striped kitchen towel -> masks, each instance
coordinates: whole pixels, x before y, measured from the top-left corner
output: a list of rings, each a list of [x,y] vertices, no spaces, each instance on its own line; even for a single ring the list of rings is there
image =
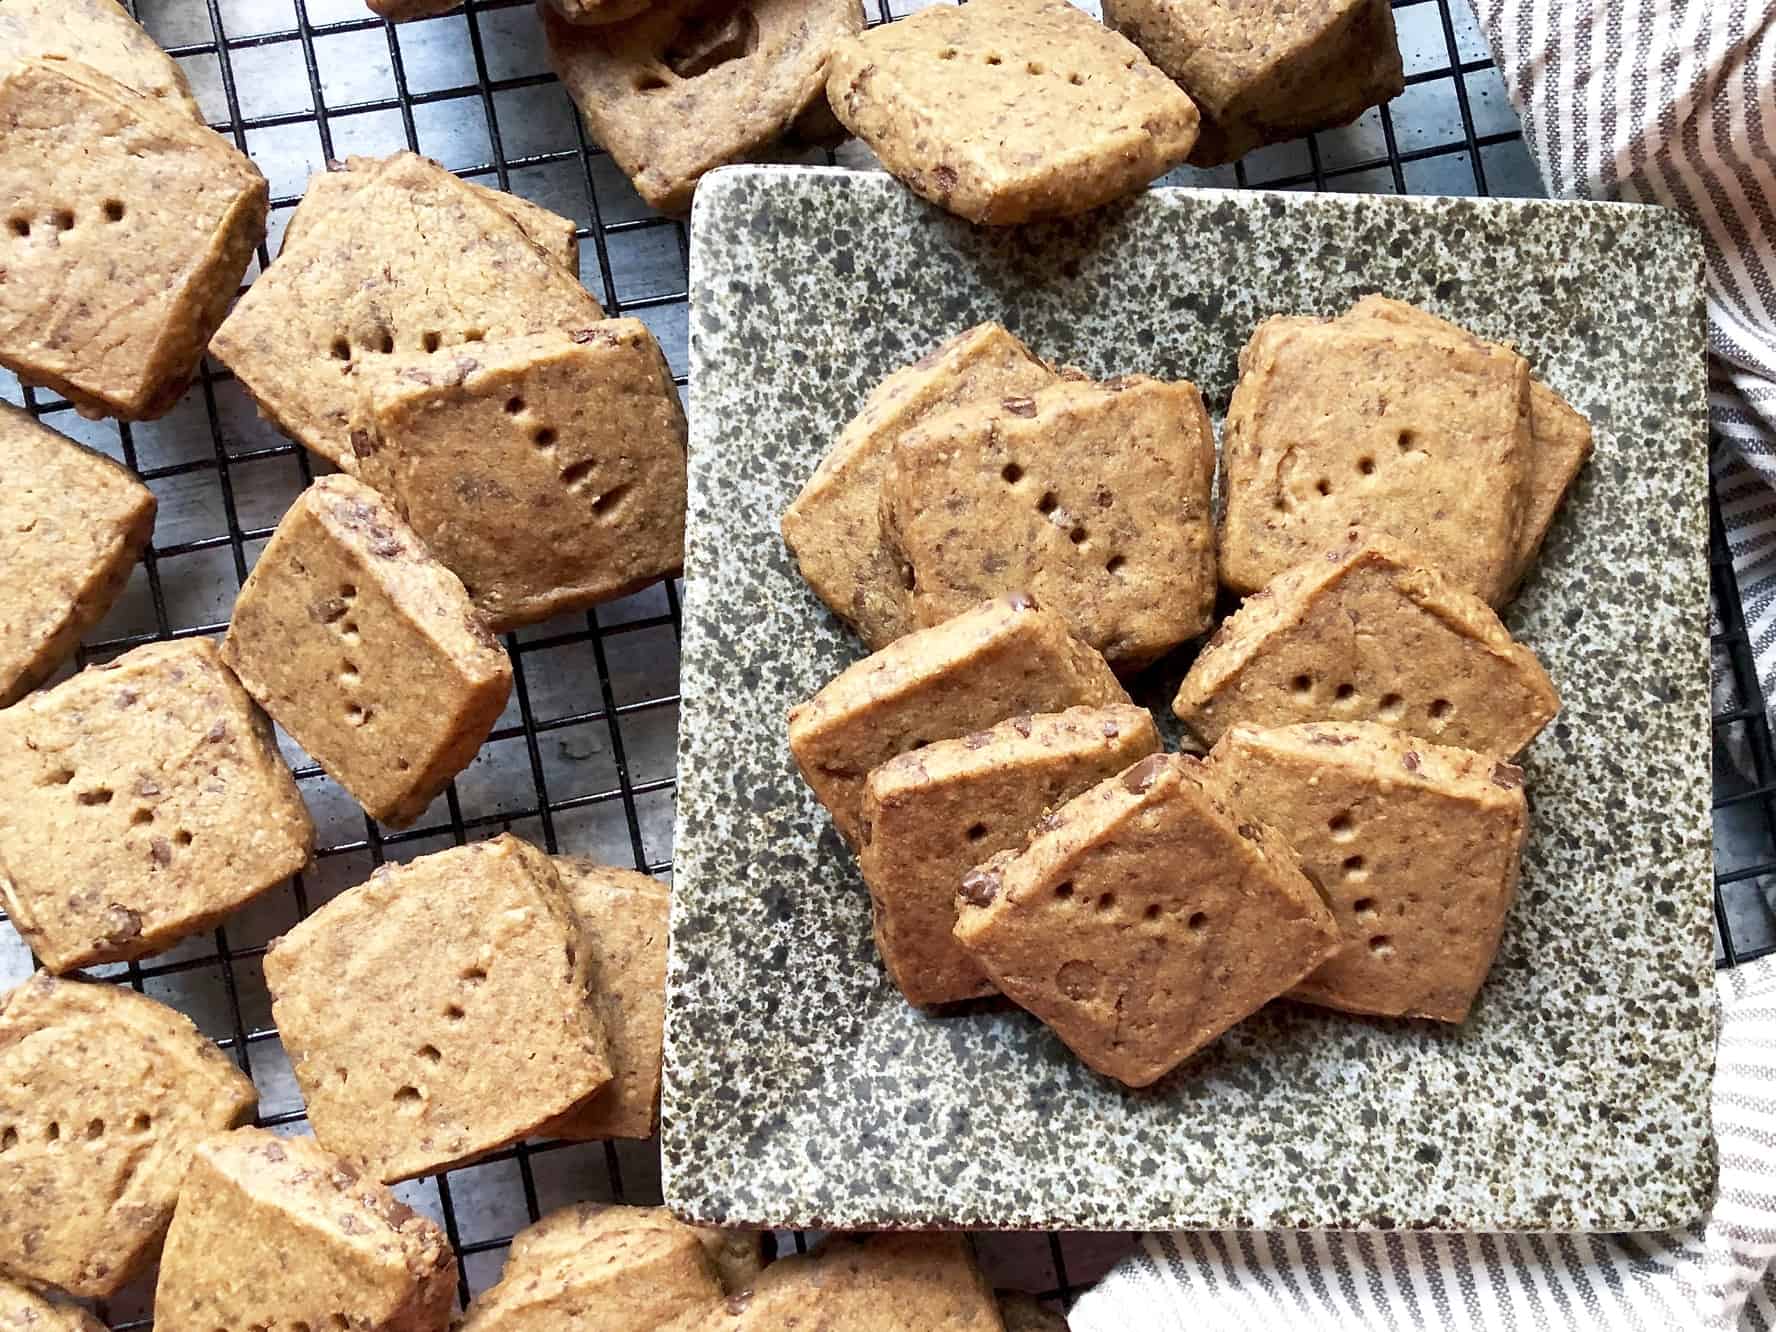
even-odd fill
[[[1706,242],[1715,480],[1765,699],[1776,701],[1776,429],[1776,0],[1478,0],[1477,8],[1534,156],[1553,195],[1661,203],[1681,209],[1697,222]]]
[[[1721,1170],[1716,1200],[1707,1219],[1679,1232],[1633,1235],[1436,1235],[1396,1232],[1191,1232],[1146,1236],[1136,1252],[1079,1299],[1070,1317],[1074,1332],[1266,1332],[1270,1329],[1325,1329],[1340,1332],[1493,1332],[1497,1329],[1645,1332],[1776,1328],[1776,1046],[1776,958],[1767,958],[1718,974],[1721,1020],[1713,1113]]]

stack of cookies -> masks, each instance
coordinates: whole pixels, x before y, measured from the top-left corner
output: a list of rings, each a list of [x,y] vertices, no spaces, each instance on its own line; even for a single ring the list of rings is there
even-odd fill
[[[1208,515],[1214,441],[1196,390],[1131,376],[1102,385],[1046,364],[997,324],[969,329],[875,389],[783,518],[783,534],[814,590],[876,650],[789,714],[789,745],[807,781],[860,861],[886,973],[912,1003],[935,1007],[1001,992],[1044,1020],[1091,1067],[1135,1087],[1157,1080],[1242,1018],[1281,995],[1347,1011],[1464,1021],[1491,965],[1515,891],[1528,817],[1516,756],[1556,714],[1559,696],[1533,652],[1513,640],[1494,610],[1521,581],[1590,449],[1589,426],[1511,351],[1400,302],[1369,296],[1340,318],[1266,320],[1246,350],[1228,421],[1219,532]],[[1152,719],[1115,682],[1211,625],[1217,580],[1248,598],[1199,652],[1172,705],[1209,754],[1165,755]]]

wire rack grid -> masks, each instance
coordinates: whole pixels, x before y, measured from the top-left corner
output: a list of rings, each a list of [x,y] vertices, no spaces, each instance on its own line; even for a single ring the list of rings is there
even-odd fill
[[[650,213],[606,155],[587,139],[547,65],[530,0],[473,0],[452,16],[395,27],[368,16],[360,0],[136,0],[139,19],[184,68],[212,125],[258,162],[272,184],[272,226],[247,279],[269,262],[309,174],[332,160],[413,148],[463,175],[531,198],[579,222],[583,279],[611,313],[641,317],[657,334],[682,391],[686,388],[688,239],[683,225]],[[217,930],[156,958],[94,972],[175,1004],[230,1053],[261,1089],[261,1124],[300,1133],[303,1108],[272,1023],[260,963],[268,941],[379,865],[511,829],[554,851],[580,852],[670,878],[681,589],[669,582],[610,606],[508,636],[514,668],[513,700],[477,760],[411,831],[384,831],[280,733],[319,832],[315,865]],[[0,375],[0,395],[136,470],[162,501],[156,536],[122,599],[67,670],[157,639],[221,633],[237,590],[289,501],[314,477],[311,458],[265,425],[227,371],[208,363],[184,400],[160,423],[85,422],[61,400]],[[1411,193],[1540,194],[1540,186],[1480,32],[1462,0],[1393,0],[1408,72],[1405,94],[1346,128],[1263,150],[1215,171],[1179,170],[1166,183]],[[658,1144],[524,1144],[396,1191],[442,1224],[462,1260],[461,1300],[495,1281],[512,1234],[550,1208],[576,1199],[659,1203]],[[1716,516],[1717,678],[1738,689],[1715,724],[1751,775],[1721,799],[1733,818],[1762,820],[1750,862],[1716,873],[1722,964],[1776,949],[1776,926],[1762,893],[1776,874],[1776,763]],[[1119,1236],[983,1236],[977,1245],[990,1276],[1064,1304],[1126,1248]],[[150,1326],[152,1292],[143,1286],[99,1311],[118,1330]],[[0,925],[0,981],[20,979],[33,963],[9,925]],[[902,17],[922,0],[866,0],[872,24]],[[823,159],[865,165],[869,155],[850,145]],[[785,1233],[778,1243],[805,1249],[809,1236]]]

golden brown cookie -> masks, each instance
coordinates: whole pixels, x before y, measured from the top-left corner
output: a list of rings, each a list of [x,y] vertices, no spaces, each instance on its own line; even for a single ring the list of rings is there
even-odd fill
[[[147,644],[0,712],[0,896],[14,925],[50,971],[143,957],[203,930],[305,866],[313,846],[313,824],[263,715],[221,662],[213,642],[200,638]]]
[[[463,0],[366,0],[369,9],[378,16],[396,22],[410,21],[437,16],[453,11],[461,6]]]
[[[1063,379],[1031,394],[968,403],[899,437],[881,482],[881,539],[906,569],[915,623],[933,625],[988,597],[1022,590],[1067,620],[1073,634],[1100,651],[1118,670],[1137,669],[1209,627],[1216,593],[1215,546],[1210,500],[1215,464],[1214,436],[1200,395],[1193,384],[1129,377],[1101,384]]]
[[[1244,4],[1236,0],[1104,0],[1104,21],[1134,42],[1188,93],[1202,114],[1201,132],[1189,160],[1207,167],[1231,161],[1262,144],[1284,142],[1315,130],[1349,124],[1367,109],[1397,97],[1404,87],[1402,62],[1389,0],[1331,0],[1324,4]]]
[[[874,151],[888,169],[921,196],[976,223],[1007,224],[1080,213],[1134,192],[1183,161],[1197,138],[1198,114],[1192,102],[1132,44],[1063,0],[977,0],[961,8],[937,6],[840,44],[833,55],[827,95],[838,118]]]
[[[1073,708],[1061,713],[1019,716],[961,738],[940,741],[888,760],[869,774],[863,798],[860,868],[872,896],[877,946],[889,975],[911,1003],[930,1006],[991,994],[992,984],[953,938],[956,893],[969,870],[1000,851],[1021,849],[1041,815],[1162,747],[1150,713],[1135,705]]]
[[[301,1328],[363,1332],[445,1332],[455,1302],[457,1265],[443,1229],[399,1201],[384,1187],[306,1137],[280,1137],[261,1129],[247,1128],[211,1137],[197,1146],[167,1241],[155,1299],[155,1326],[163,1332]]]
[[[134,564],[151,536],[156,510],[155,497],[130,471],[42,425],[20,410],[0,402],[0,449],[10,472],[10,484],[0,491],[0,708],[15,702],[49,676],[75,649],[81,636],[104,616],[124,588]]]
[[[1129,699],[1100,654],[1070,635],[1063,620],[1022,595],[990,601],[934,627],[910,634],[844,671],[811,699],[789,710],[789,745],[800,770],[848,843],[859,847],[864,786],[870,771],[894,756],[937,741],[977,731],[1017,714],[1065,711],[1068,707],[1126,704]]]
[[[1530,384],[1530,449],[1524,496],[1524,511],[1515,556],[1513,585],[1522,578],[1538,554],[1548,530],[1579,473],[1595,450],[1589,421],[1542,381],[1532,377]],[[1473,337],[1466,330],[1407,303],[1372,294],[1359,300],[1341,319],[1352,322],[1372,318],[1419,329],[1433,335],[1459,339]]]
[[[872,650],[879,650],[915,627],[899,561],[882,540],[879,515],[882,479],[895,442],[920,423],[972,401],[1028,396],[1053,380],[1053,372],[1004,326],[989,321],[955,335],[914,364],[893,373],[868,395],[859,414],[848,423],[781,520],[782,534],[811,588],[832,611],[853,626]]]
[[[78,1297],[108,1298],[153,1260],[170,1220],[192,1147],[203,1136],[251,1119],[258,1098],[251,1082],[182,1015],[123,986],[58,980],[40,972],[0,998],[0,1273],[33,1286],[58,1288]]]
[[[978,1269],[964,1235],[930,1232],[829,1237],[815,1252],[784,1257],[766,1267],[752,1289],[729,1297],[715,1308],[660,1325],[658,1332],[782,1332],[792,1328],[866,1330],[870,1332],[1004,1332],[993,1293]]]
[[[1350,526],[1392,536],[1486,601],[1501,605],[1514,583],[1530,454],[1528,365],[1512,351],[1473,339],[1431,336],[1408,326],[1373,319],[1325,321],[1289,317],[1266,320],[1245,348],[1224,431],[1224,512],[1220,545],[1221,579],[1239,593],[1255,591],[1284,570],[1338,543]]]
[[[581,926],[580,937],[590,955],[594,1001],[608,1036],[612,1081],[599,1093],[541,1131],[541,1136],[581,1140],[651,1137],[658,1123],[670,887],[636,871],[601,865],[584,857],[555,857],[556,868]]]
[[[53,1303],[25,1287],[0,1279],[0,1332],[107,1332],[106,1327],[80,1307],[68,1304]]]
[[[1069,1332],[1069,1324],[1065,1315],[1047,1308],[1032,1296],[1021,1292],[999,1291],[997,1295],[1000,1313],[1005,1325],[1005,1332]]]
[[[583,1206],[556,1211],[516,1237],[500,1282],[477,1298],[463,1324],[463,1332],[628,1332],[659,1327],[680,1316],[710,1309],[725,1293],[698,1231],[673,1219],[663,1209]]]
[[[594,25],[567,21],[553,4],[541,7],[551,61],[584,119],[588,134],[608,151],[649,205],[671,215],[688,212],[697,182],[713,168],[748,158],[785,134],[821,99],[833,46],[862,27],[860,0],[746,0],[738,4],[693,0],[659,0],[626,21]]]
[[[310,176],[302,200],[287,222],[281,249],[290,249],[328,213],[348,205],[351,198],[389,160],[352,156]],[[577,278],[579,268],[577,229],[573,221],[518,195],[466,181],[462,182],[475,196],[508,216],[531,242]],[[395,154],[399,158],[416,154]]]
[[[620,1206],[597,1203],[580,1203],[555,1210],[516,1235],[512,1241],[507,1270],[521,1266],[533,1268],[580,1255],[606,1235],[636,1228],[650,1228],[672,1232],[688,1231],[698,1238],[725,1292],[732,1293],[751,1288],[764,1264],[761,1232],[687,1226],[663,1207]]]
[[[1235,724],[1268,727],[1318,720],[1375,720],[1443,744],[1513,757],[1558,713],[1559,696],[1531,649],[1515,642],[1491,609],[1391,541],[1351,534],[1340,545],[1282,574],[1221,625],[1181,683],[1172,711],[1208,745]]]
[[[1294,988],[1294,998],[1358,1013],[1432,1018],[1457,1024],[1465,1019],[1497,950],[1507,912],[1515,896],[1528,818],[1520,770],[1489,755],[1437,745],[1375,722],[1304,724],[1269,730],[1237,727],[1224,734],[1208,760],[1225,777],[1235,806],[1273,826],[1294,849],[1304,869],[1324,886],[1345,942],[1339,952]]]
[[[202,124],[203,117],[182,70],[116,0],[0,0],[0,64],[42,56],[77,62],[97,70],[127,88],[160,101]]]
[[[626,595],[682,569],[686,488],[686,421],[669,369],[650,331],[637,319],[596,322],[570,333],[558,331],[425,355],[388,357],[360,371],[351,439],[360,478],[391,499],[436,557],[460,578],[489,628],[499,633]]]
[[[546,0],[554,11],[569,22],[593,25],[611,23],[632,17],[649,7],[656,0]]]
[[[458,578],[442,566],[381,495],[348,476],[334,475],[318,479],[287,511],[237,599],[222,651],[224,659],[274,719],[374,817],[393,828],[409,825],[472,759],[503,709],[512,684],[509,659],[485,628]]]
[[[333,900],[274,943],[263,965],[276,1019],[319,1141],[389,1183],[449,1167],[521,1139],[596,1094],[611,1078],[607,1036],[590,994],[592,955],[583,945],[571,898],[549,858],[509,833],[493,839],[378,868],[367,882]]]
[[[353,468],[348,421],[355,394],[350,377],[363,364],[391,354],[424,352],[556,329],[582,329],[603,318],[603,310],[576,278],[534,243],[509,214],[449,172],[409,152],[386,159],[341,205],[324,213],[258,278],[217,331],[210,350],[237,375],[268,420],[294,439],[346,471]]]
[[[28,383],[49,385],[86,413],[140,421],[164,414],[182,394],[265,232],[268,189],[259,171],[224,139],[193,120],[183,108],[131,90],[86,65],[64,60],[29,59],[12,66],[0,80],[0,214],[0,268],[6,272],[6,300],[0,303],[0,362]]]
[[[1048,815],[1025,851],[1002,854],[971,873],[961,887],[956,937],[1004,993],[1046,1023],[1090,1068],[1133,1087],[1150,1085],[1234,1024],[1285,992],[1337,951],[1341,941],[1332,913],[1280,835],[1231,802],[1222,775],[1187,755],[1152,755]]]

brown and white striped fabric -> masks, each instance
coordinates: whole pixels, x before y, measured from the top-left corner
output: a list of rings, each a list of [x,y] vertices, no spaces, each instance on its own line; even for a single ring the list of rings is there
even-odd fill
[[[1313,1329],[1317,1332],[1540,1332],[1664,1332],[1668,1329],[1770,1329],[1776,1323],[1776,1021],[1776,957],[1719,974],[1721,1022],[1713,1115],[1721,1168],[1717,1196],[1708,1219],[1682,1231],[1633,1235],[1544,1234],[1480,1235],[1326,1232],[1185,1232],[1144,1237],[1137,1252],[1081,1297],[1070,1317],[1074,1332],[1266,1332],[1270,1329]]]
[[[1477,6],[1529,144],[1552,194],[1666,204],[1684,210],[1699,226],[1707,247],[1715,479],[1764,694],[1776,701],[1776,208],[1776,0],[1479,0]]]

